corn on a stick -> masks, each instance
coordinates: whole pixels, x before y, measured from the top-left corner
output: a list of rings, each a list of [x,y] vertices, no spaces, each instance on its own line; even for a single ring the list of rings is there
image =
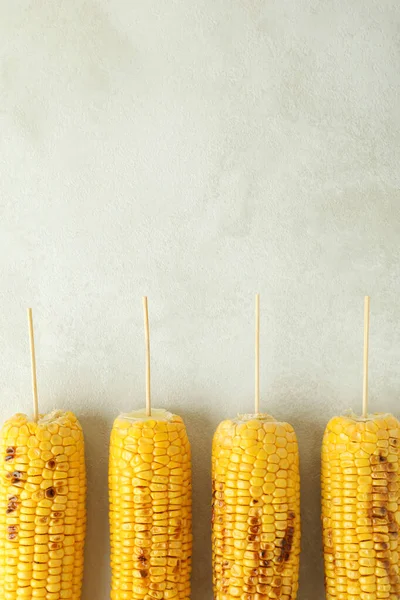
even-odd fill
[[[295,432],[289,424],[278,422],[268,415],[259,413],[260,399],[259,371],[260,305],[257,293],[255,317],[255,415],[240,415],[235,419],[225,421],[220,424],[214,436],[212,454],[212,547],[214,600],[265,600],[270,599],[295,600],[297,594],[300,547],[300,493],[299,456]]]
[[[115,421],[111,436],[109,477],[110,495],[110,520],[111,534],[112,600],[149,600],[162,599],[189,600],[192,544],[191,521],[191,460],[190,447],[184,424],[181,418],[165,411],[152,409],[152,418],[147,417],[145,410],[119,416]]]
[[[327,600],[397,600],[400,596],[399,550],[400,501],[399,460],[400,438],[400,423],[391,414],[370,415],[365,418],[352,416],[332,418],[325,432],[322,449],[322,509],[325,573]]]
[[[26,600],[42,598],[48,600],[79,600],[81,595],[86,517],[85,507],[86,483],[83,434],[77,418],[70,412],[55,411],[35,422],[30,420],[26,415],[18,414],[7,421],[2,428],[0,436],[0,592],[2,600]]]
[[[219,426],[214,437],[212,457],[213,507],[213,524],[212,539],[214,600],[262,600],[272,598],[284,600],[295,600],[298,587],[298,575],[300,548],[300,487],[298,447],[295,433],[289,424],[277,422],[267,415],[239,415],[237,419],[224,421]]]
[[[181,418],[166,411],[151,408],[150,379],[150,341],[147,297],[143,297],[146,350],[146,410],[123,414],[115,420],[111,436],[109,471],[111,545],[112,589],[111,600],[189,600],[192,544],[191,501],[191,453],[184,423]]]
[[[39,598],[50,600],[80,600],[83,572],[83,555],[86,525],[86,477],[83,434],[79,422],[71,412],[54,411],[46,416],[39,416],[34,335],[32,309],[28,308],[28,319],[32,373],[32,383],[34,412],[33,421],[23,414],[16,414],[4,424],[0,432],[0,596],[2,600],[29,600]]]
[[[324,436],[322,448],[322,514],[326,588],[327,600],[397,600],[400,596],[399,546],[400,504],[400,422],[390,414],[368,414],[368,358],[369,336],[369,297],[365,297],[364,315],[364,347],[363,408],[361,418],[354,415],[333,418],[328,424]]]

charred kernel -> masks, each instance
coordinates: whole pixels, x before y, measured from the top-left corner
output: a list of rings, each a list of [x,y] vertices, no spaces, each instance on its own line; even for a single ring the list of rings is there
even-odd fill
[[[52,499],[53,498],[56,496],[56,491],[54,487],[50,487],[46,489],[45,494],[46,498]]]
[[[7,532],[10,533],[16,533],[18,530],[18,526],[16,525],[11,525],[7,527]]]

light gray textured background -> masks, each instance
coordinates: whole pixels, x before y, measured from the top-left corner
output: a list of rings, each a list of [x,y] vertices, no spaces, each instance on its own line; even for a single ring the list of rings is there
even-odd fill
[[[300,600],[321,600],[323,592],[319,514],[319,452],[323,427],[331,415],[360,404],[361,384],[363,294],[372,295],[371,360],[371,409],[391,410],[399,417],[400,359],[400,276],[399,104],[400,10],[399,0],[138,0],[0,1],[0,204],[0,263],[1,419],[32,406],[25,308],[33,305],[36,328],[41,409],[71,408],[80,416],[86,432],[89,479],[89,511],[84,600],[108,600],[107,447],[112,420],[118,412],[140,407],[144,400],[144,365],[141,294],[149,294],[152,334],[154,403],[184,415],[193,447],[195,529],[193,600],[211,600],[209,524],[210,512],[210,446],[213,430],[221,419],[253,407],[253,293],[262,293],[262,408],[294,424],[300,440],[302,473],[303,550]]]

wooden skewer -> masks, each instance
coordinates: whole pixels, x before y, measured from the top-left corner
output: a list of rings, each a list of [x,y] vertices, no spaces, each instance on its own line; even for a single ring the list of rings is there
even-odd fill
[[[34,334],[33,322],[32,309],[28,307],[28,316],[29,334],[30,344],[31,366],[32,381],[33,399],[34,417],[34,421],[37,422],[39,417],[38,396],[37,386],[36,363],[35,349]]]
[[[364,345],[363,368],[363,417],[367,419],[368,411],[368,366],[369,344],[369,334],[370,312],[370,297],[365,295],[364,308]]]
[[[145,336],[146,356],[146,415],[151,417],[151,384],[150,373],[151,375],[150,366],[150,341],[149,326],[148,305],[148,301],[147,297],[143,297],[144,319]]]
[[[260,352],[259,354],[260,346],[260,295],[256,293],[255,304],[255,414],[259,414],[260,410]]]

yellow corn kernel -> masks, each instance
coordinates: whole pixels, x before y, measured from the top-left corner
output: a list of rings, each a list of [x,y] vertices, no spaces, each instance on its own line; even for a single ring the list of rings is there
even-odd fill
[[[5,600],[11,600],[43,598],[47,600],[80,600],[83,569],[83,552],[86,517],[85,509],[86,491],[86,478],[82,429],[75,416],[69,412],[55,411],[35,422],[29,421],[25,415],[16,415],[5,423],[0,433],[0,532],[0,590]],[[73,461],[59,453],[60,443],[68,439],[69,456],[76,455],[77,461]],[[58,480],[58,475],[61,457],[63,478]],[[69,518],[74,524],[73,531],[67,532]],[[65,431],[71,433],[70,437],[65,436]]]
[[[267,415],[246,415],[220,423],[214,437],[212,457],[213,500],[213,524],[212,541],[214,600],[277,598],[295,600],[297,594],[300,545],[300,486],[298,453],[296,437],[290,425],[277,422]]]

